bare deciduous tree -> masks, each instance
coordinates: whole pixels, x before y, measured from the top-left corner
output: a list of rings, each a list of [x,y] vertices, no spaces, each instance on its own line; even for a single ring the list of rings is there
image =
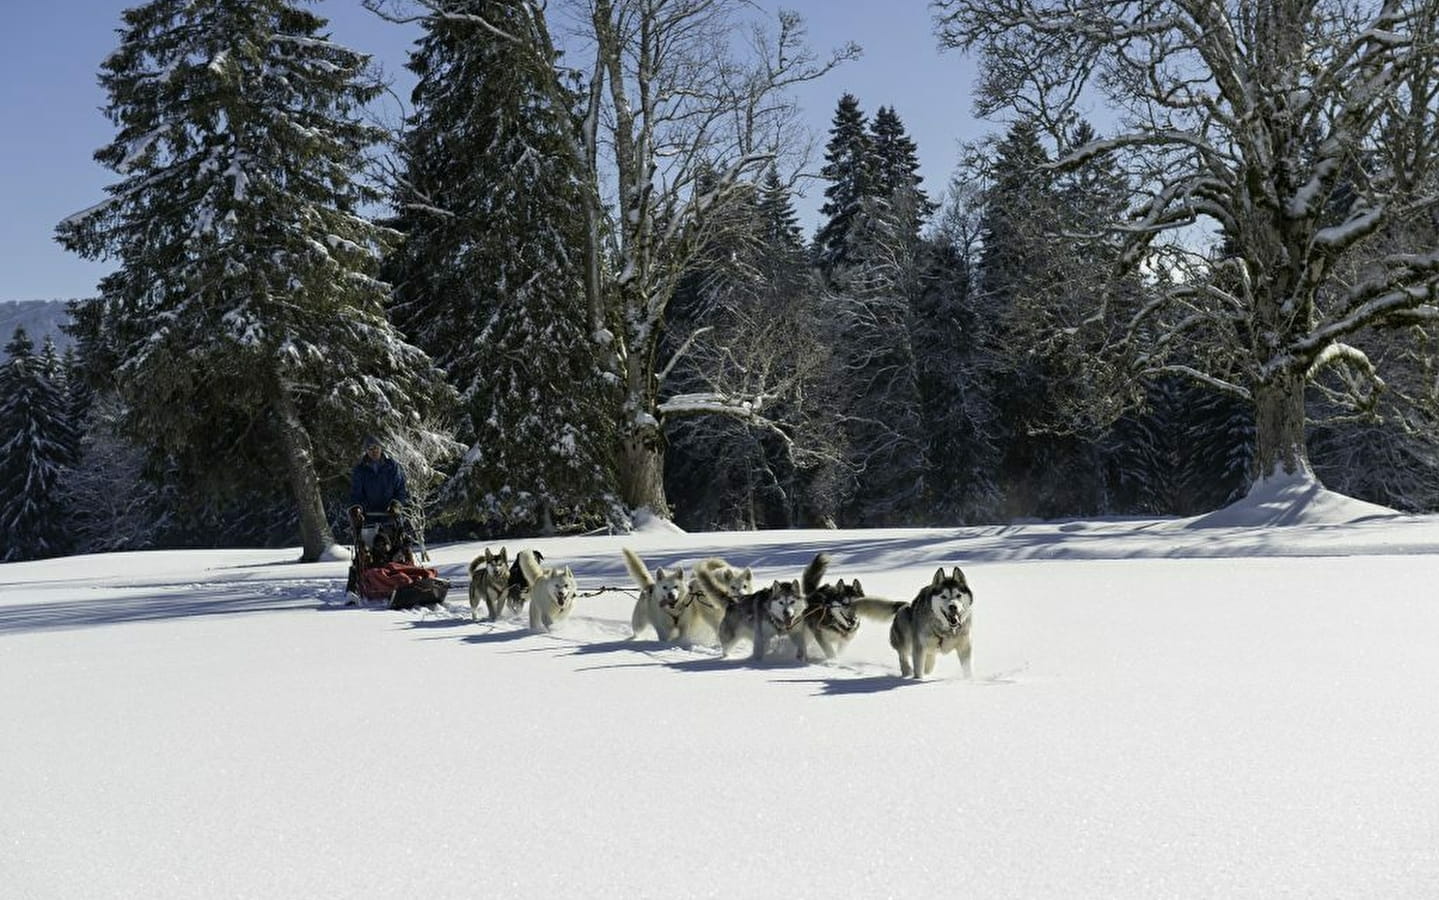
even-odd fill
[[[1431,176],[1439,150],[1438,6],[1431,0],[1289,0],[1118,2],[1110,0],[935,0],[936,22],[944,45],[980,52],[984,73],[976,101],[982,114],[1010,108],[1062,131],[1086,92],[1100,91],[1121,117],[1121,133],[1071,149],[1056,165],[1076,168],[1102,158],[1118,165],[1140,191],[1126,216],[1106,224],[1125,241],[1121,267],[1156,266],[1167,276],[1160,297],[1131,316],[1108,345],[1142,375],[1185,374],[1253,402],[1257,419],[1257,476],[1306,470],[1304,388],[1326,371],[1344,372],[1350,400],[1364,404],[1383,383],[1357,336],[1371,328],[1439,319],[1439,249],[1385,249],[1387,236],[1433,216],[1439,199]],[[1191,248],[1195,225],[1219,228],[1225,253],[1218,261]],[[1070,323],[1077,329],[1104,321],[1106,312],[1092,310]]]

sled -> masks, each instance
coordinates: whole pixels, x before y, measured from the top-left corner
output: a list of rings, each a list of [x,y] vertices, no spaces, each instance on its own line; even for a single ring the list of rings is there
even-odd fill
[[[412,537],[399,504],[395,503],[384,513],[366,513],[356,505],[348,510],[352,541],[352,557],[346,585],[347,605],[379,600],[394,603],[398,590],[418,584],[425,585],[418,597],[415,589],[406,590],[400,599],[413,605],[432,605],[441,601],[449,585],[445,581],[442,589],[431,582],[442,582],[436,570],[417,565]],[[427,600],[437,594],[439,599]]]

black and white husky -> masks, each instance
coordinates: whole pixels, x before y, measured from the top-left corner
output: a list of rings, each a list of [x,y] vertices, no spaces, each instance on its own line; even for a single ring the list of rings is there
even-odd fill
[[[468,594],[473,620],[477,620],[477,611],[481,601],[486,605],[490,621],[496,621],[505,604],[510,567],[506,548],[502,547],[497,555],[487,548],[470,562],[468,569],[470,576]]]
[[[788,635],[802,658],[804,646],[804,599],[800,581],[774,581],[769,587],[728,601],[717,631],[723,655],[727,655],[742,634],[748,633],[753,639],[752,659],[763,660],[766,645],[771,636]],[[708,596],[717,597],[724,595],[724,588],[713,571],[701,569],[698,576]]]
[[[577,585],[570,567],[543,567],[536,552],[526,549],[517,554],[517,563],[528,587],[530,628],[535,631],[548,632],[555,623],[569,615],[573,610],[578,593]]]
[[[722,559],[710,557],[695,565],[688,590],[695,602],[697,617],[704,622],[717,634],[722,619],[728,604],[754,592],[752,568],[739,568]],[[700,577],[707,572],[708,579]]]
[[[822,584],[821,581],[830,561],[829,555],[823,552],[816,555],[802,575],[802,587],[806,604],[804,631],[819,647],[826,657],[832,659],[848,645],[860,626],[861,617],[888,621],[906,603],[867,597],[859,578],[849,582],[841,579],[832,584]],[[805,659],[803,648],[800,659]]]
[[[938,654],[954,651],[959,658],[965,678],[971,677],[971,617],[973,597],[963,572],[956,566],[947,576],[942,567],[936,571],[931,583],[920,590],[915,599],[897,611],[890,632],[890,644],[898,655],[902,676],[920,678],[931,673]]]
[[[638,637],[641,629],[652,627],[661,641],[690,642],[698,614],[686,582],[683,567],[667,569],[660,567],[651,573],[640,558],[628,548],[621,548],[627,568],[640,589],[632,616],[632,637]]]

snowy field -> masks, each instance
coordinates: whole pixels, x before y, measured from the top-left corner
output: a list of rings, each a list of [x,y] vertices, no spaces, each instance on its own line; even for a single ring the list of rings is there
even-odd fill
[[[631,545],[653,568],[717,555],[792,579],[817,550],[833,554],[830,578],[860,577],[871,593],[908,600],[939,566],[962,565],[975,592],[975,679],[965,682],[952,655],[924,682],[902,681],[883,626],[868,623],[843,657],[831,663],[749,662],[744,644],[733,659],[628,638],[631,595],[613,589],[589,598],[550,636],[468,620],[465,563],[483,544],[432,547],[433,562],[455,582],[449,612],[415,613],[341,606],[345,563],[291,564],[298,551],[230,550],[122,554],[0,565],[0,895],[9,898],[183,897],[868,898],[1436,898],[1439,881],[1439,517],[1401,517],[1294,482],[1203,519],[1091,521],[966,529],[682,534],[656,527],[628,536],[524,541],[575,569],[582,591],[629,586],[618,548]]]

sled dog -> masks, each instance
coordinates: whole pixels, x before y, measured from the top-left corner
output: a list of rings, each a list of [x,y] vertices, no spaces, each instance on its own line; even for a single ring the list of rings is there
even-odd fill
[[[800,581],[774,581],[771,586],[735,599],[729,599],[717,630],[723,656],[727,656],[742,633],[749,632],[753,641],[752,659],[763,660],[766,644],[771,636],[788,635],[803,659],[803,631],[804,599]],[[707,595],[713,598],[723,595],[724,589],[712,570],[701,569],[698,576]]]
[[[938,654],[956,651],[966,678],[971,677],[971,616],[973,597],[963,573],[957,566],[947,576],[942,567],[936,571],[931,583],[920,590],[915,599],[897,611],[890,632],[890,644],[898,655],[902,676],[920,678],[932,671]]]
[[[689,591],[695,602],[697,617],[717,633],[728,603],[750,594],[754,591],[752,570],[748,567],[740,569],[719,558],[704,559],[694,567],[693,576],[689,584]],[[706,580],[700,576],[707,572],[712,576],[709,581],[711,587],[706,587]]]
[[[530,628],[535,631],[548,632],[555,623],[572,613],[578,591],[571,568],[542,567],[538,552],[527,550],[518,552],[516,561],[528,586]]]
[[[652,627],[661,641],[689,642],[697,614],[693,599],[686,584],[683,567],[677,567],[667,570],[662,567],[650,573],[641,559],[628,548],[621,548],[629,573],[641,589],[632,614],[632,637],[638,637],[640,631],[647,626]]]
[[[506,601],[511,612],[517,613],[523,610],[530,597],[530,592],[528,583],[523,575],[517,553],[516,558],[511,565],[506,590]],[[543,554],[539,551],[521,551],[521,553],[528,552],[532,553],[537,562],[543,563],[544,559]]]
[[[827,658],[833,658],[849,644],[859,627],[861,618],[889,620],[906,603],[867,597],[859,579],[848,582],[842,579],[832,584],[822,584],[821,580],[830,560],[828,553],[820,553],[807,565],[802,577],[802,587],[806,603],[805,618],[805,632],[818,646]]]
[[[490,621],[496,621],[506,601],[510,566],[506,548],[502,547],[498,554],[494,554],[487,548],[470,562],[469,602],[473,620],[477,620],[477,610],[482,601],[487,607]]]

